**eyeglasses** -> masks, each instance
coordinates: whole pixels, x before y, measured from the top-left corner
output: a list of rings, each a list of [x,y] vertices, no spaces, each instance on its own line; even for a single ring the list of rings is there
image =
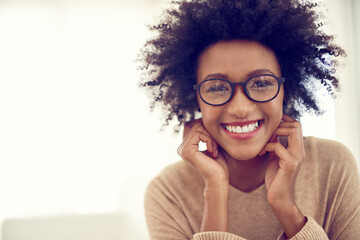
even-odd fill
[[[242,82],[235,83],[230,81],[226,79],[214,78],[205,80],[200,83],[193,86],[195,90],[199,93],[200,97],[206,104],[214,106],[218,106],[223,105],[230,101],[234,94],[236,85],[240,85],[243,86],[244,91],[247,97],[253,101],[258,102],[266,102],[270,101],[275,98],[278,94],[280,89],[281,84],[285,83],[285,78],[280,78],[270,74],[263,74],[250,77],[246,81]]]

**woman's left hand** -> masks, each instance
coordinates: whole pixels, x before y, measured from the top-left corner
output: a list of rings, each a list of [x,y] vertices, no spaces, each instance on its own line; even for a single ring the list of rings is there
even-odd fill
[[[275,132],[270,141],[264,148],[268,152],[269,161],[265,177],[265,182],[267,190],[267,199],[276,216],[282,225],[288,238],[294,236],[304,225],[306,221],[304,216],[297,207],[294,196],[294,192],[295,182],[305,156],[305,152],[302,133],[301,124],[297,121],[289,116],[284,114],[281,122],[278,128]],[[279,142],[278,137],[287,137],[287,147],[284,146]]]

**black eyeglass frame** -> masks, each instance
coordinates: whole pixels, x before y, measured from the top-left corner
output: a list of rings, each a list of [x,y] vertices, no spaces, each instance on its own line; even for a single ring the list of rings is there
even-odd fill
[[[274,75],[270,74],[261,74],[259,75],[252,76],[245,81],[243,82],[237,82],[237,83],[229,81],[228,79],[216,78],[207,79],[197,84],[193,85],[194,90],[196,90],[199,94],[199,95],[203,102],[209,105],[214,106],[220,106],[225,104],[229,102],[232,98],[235,92],[235,88],[238,84],[242,86],[247,97],[251,100],[255,102],[261,103],[268,102],[276,98],[280,90],[281,85],[285,82],[285,78],[283,77],[278,77]],[[258,101],[250,97],[246,87],[247,83],[254,78],[258,77],[262,77],[260,76],[270,76],[276,79],[278,83],[278,89],[276,94],[271,99],[264,101]],[[202,84],[206,82],[213,80],[219,80],[227,82],[231,86],[232,90],[231,94],[229,98],[226,102],[219,104],[212,104],[205,101],[201,95],[200,90]]]

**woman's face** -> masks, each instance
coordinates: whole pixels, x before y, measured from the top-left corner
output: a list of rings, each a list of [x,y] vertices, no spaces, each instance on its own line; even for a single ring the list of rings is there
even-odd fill
[[[212,106],[205,103],[197,96],[202,115],[203,124],[208,132],[223,149],[232,157],[239,160],[248,160],[257,156],[263,148],[279,125],[282,118],[282,114],[284,90],[282,85],[280,91],[276,98],[268,102],[262,103],[255,102],[249,99],[245,94],[242,86],[237,85],[235,92],[231,100],[225,104],[220,106]],[[201,82],[205,79],[217,77],[228,79],[232,82],[242,82],[252,76],[262,74],[272,74],[281,78],[281,72],[279,64],[273,52],[264,46],[256,42],[240,40],[219,42],[211,46],[204,51],[200,57],[197,72],[197,83]],[[248,133],[241,133],[233,132],[231,128],[241,126],[242,130],[246,125]],[[256,126],[255,124],[259,125],[254,131],[249,130]]]

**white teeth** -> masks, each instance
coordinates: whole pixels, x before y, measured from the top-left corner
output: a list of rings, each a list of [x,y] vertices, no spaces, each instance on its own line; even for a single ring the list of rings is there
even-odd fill
[[[243,126],[242,129],[243,127],[243,132],[247,133],[248,132],[249,132],[248,126]]]
[[[242,128],[239,126],[236,127],[236,132],[238,133],[242,133]]]
[[[257,122],[244,126],[243,127],[239,126],[226,125],[225,127],[229,132],[238,133],[249,133],[253,131],[259,127],[259,125],[258,120]]]

